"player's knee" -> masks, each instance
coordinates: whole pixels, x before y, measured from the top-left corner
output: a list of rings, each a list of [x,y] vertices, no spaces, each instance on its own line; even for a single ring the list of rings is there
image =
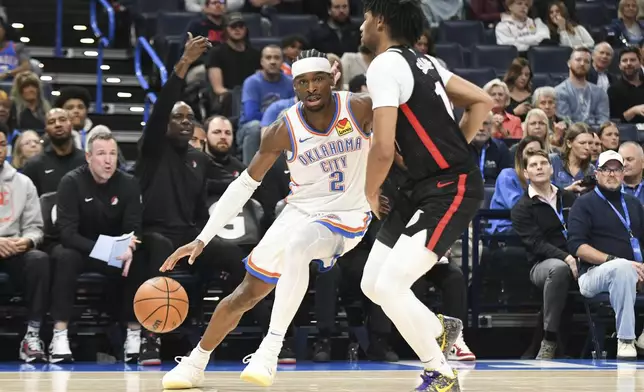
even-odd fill
[[[256,306],[274,287],[274,285],[264,282],[248,274],[244,280],[233,292],[230,297],[231,307],[245,312]]]
[[[363,293],[374,303],[379,304],[377,300],[377,295],[375,290],[376,284],[377,276],[371,276],[364,274],[361,280],[360,286]]]

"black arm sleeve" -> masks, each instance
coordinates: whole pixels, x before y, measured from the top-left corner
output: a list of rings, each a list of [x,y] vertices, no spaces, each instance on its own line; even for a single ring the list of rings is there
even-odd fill
[[[126,189],[124,189],[126,197],[125,199],[126,205],[123,217],[122,228],[122,233],[125,234],[132,232],[139,238],[141,238],[142,216],[142,201],[140,188],[138,182],[132,178],[128,178],[128,181],[124,181],[123,183]]]
[[[139,141],[139,146],[140,154],[143,158],[152,156],[156,157],[161,146],[167,142],[166,133],[172,108],[176,102],[180,100],[184,81],[173,72],[161,91],[155,104],[152,112]]]

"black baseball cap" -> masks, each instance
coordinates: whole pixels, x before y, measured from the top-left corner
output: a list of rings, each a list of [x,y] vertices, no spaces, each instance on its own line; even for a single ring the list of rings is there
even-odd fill
[[[236,23],[244,23],[245,25],[245,21],[242,14],[238,12],[233,12],[226,15],[225,14],[224,22],[225,26],[229,26]]]

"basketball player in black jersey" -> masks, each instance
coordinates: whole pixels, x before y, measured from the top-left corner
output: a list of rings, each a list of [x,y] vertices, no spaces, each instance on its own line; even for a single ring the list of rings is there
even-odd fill
[[[411,47],[423,30],[423,14],[418,0],[365,0],[365,21],[361,27],[363,44],[377,55],[367,70],[367,87],[373,103],[373,140],[367,167],[366,195],[375,214],[389,210],[366,265],[361,286],[366,295],[374,302],[380,305],[424,364],[422,383],[414,390],[429,392],[460,391],[456,374],[445,361],[444,352],[450,349],[462,327],[460,320],[437,317],[415,297],[410,288],[413,283],[431,269],[468,226],[483,200],[483,181],[475,163],[468,151],[468,143],[473,139],[492,107],[492,101],[483,90],[446,70],[433,58],[414,51]],[[381,188],[395,160],[396,164],[388,178],[388,183],[394,183],[396,190],[387,206],[381,206]],[[459,126],[454,118],[451,102],[467,110]]]

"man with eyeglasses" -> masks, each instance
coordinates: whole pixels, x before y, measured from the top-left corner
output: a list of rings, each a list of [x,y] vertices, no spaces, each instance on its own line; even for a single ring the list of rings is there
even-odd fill
[[[591,298],[603,292],[609,292],[610,301],[616,316],[617,344],[617,359],[633,360],[637,359],[637,351],[644,352],[644,332],[635,342],[635,316],[634,307],[637,287],[644,281],[644,268],[641,245],[644,240],[644,210],[638,199],[621,191],[624,177],[624,161],[621,155],[614,151],[610,150],[600,154],[596,173],[597,183],[595,190],[580,197],[573,206],[569,215],[568,240],[568,249],[571,254],[581,259],[579,270],[579,287],[582,295]]]
[[[491,137],[492,127],[492,113],[490,112],[487,118],[471,143],[472,154],[479,167],[483,179],[485,184],[494,185],[497,177],[504,168],[512,167],[512,156],[506,144],[502,141]]]

